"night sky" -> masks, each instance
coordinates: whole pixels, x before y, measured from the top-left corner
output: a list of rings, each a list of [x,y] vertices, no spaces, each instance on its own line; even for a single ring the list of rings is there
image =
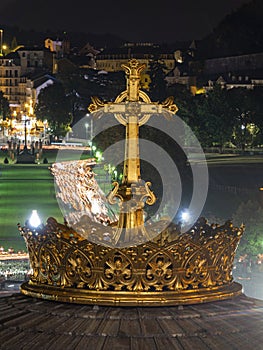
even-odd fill
[[[99,34],[110,33],[131,41],[172,42],[183,40],[201,39],[212,31],[215,27],[225,16],[251,0],[164,0],[160,1],[142,0],[125,1],[121,0],[92,0],[76,0],[72,1],[64,0],[0,0],[0,25],[17,26],[22,29],[32,29],[36,31],[40,30],[85,32]]]

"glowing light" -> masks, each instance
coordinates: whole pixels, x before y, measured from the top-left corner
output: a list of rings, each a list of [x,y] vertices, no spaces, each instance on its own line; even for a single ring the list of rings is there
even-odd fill
[[[102,159],[102,153],[100,151],[96,151],[95,156],[97,159],[99,163]]]
[[[183,222],[188,222],[190,218],[190,215],[188,211],[186,210],[184,211],[183,211],[181,215],[181,220],[182,218]]]
[[[39,226],[40,226],[41,222],[41,221],[38,215],[37,210],[32,210],[32,213],[30,218],[29,221],[30,226],[36,228]]]

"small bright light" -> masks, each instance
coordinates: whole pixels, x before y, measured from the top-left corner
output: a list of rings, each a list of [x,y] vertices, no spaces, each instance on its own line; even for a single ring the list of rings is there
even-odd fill
[[[38,215],[37,210],[32,210],[32,213],[30,218],[29,221],[30,226],[36,228],[41,224],[41,221]]]
[[[182,212],[181,217],[184,222],[187,222],[189,220],[190,216],[189,212],[185,210],[185,211]]]
[[[102,159],[102,153],[100,151],[96,151],[95,154],[96,159],[97,157],[97,159],[99,163]]]

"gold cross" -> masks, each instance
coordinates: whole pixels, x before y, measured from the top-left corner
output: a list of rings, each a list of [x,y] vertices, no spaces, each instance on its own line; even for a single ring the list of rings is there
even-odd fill
[[[145,200],[148,205],[154,204],[156,200],[154,193],[150,189],[150,182],[143,182],[141,178],[140,169],[139,140],[139,128],[146,123],[153,114],[157,114],[162,115],[168,119],[179,110],[173,102],[173,98],[169,97],[162,103],[152,102],[147,94],[140,89],[140,84],[141,72],[145,69],[145,65],[140,63],[135,59],[131,59],[127,65],[122,65],[126,74],[127,83],[126,90],[119,94],[114,102],[103,102],[96,97],[92,97],[92,102],[88,108],[89,112],[100,118],[106,113],[112,113],[119,122],[126,127],[125,150],[125,154],[123,176],[121,185],[116,182],[113,183],[114,187],[107,199],[112,204],[116,202],[115,196],[120,199],[120,214],[115,237],[116,242],[120,239],[130,239],[135,234],[147,234],[144,227],[143,210]]]

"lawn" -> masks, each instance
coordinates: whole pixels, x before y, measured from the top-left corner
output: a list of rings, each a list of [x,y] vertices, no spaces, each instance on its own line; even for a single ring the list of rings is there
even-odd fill
[[[9,159],[9,164],[4,164],[4,159],[7,155],[2,150],[0,153],[0,245],[7,249],[12,246],[15,250],[26,249],[24,239],[20,236],[17,224],[23,225],[30,216],[33,209],[37,210],[43,222],[45,222],[47,218],[51,216],[60,222],[63,222],[63,216],[61,212],[55,196],[54,179],[50,172],[49,168],[53,162],[57,160],[57,153],[54,149],[50,151],[45,151],[40,164],[17,164]],[[83,159],[87,159],[88,155],[72,150],[68,150],[59,155],[59,161]],[[103,190],[108,189],[109,185],[104,182],[105,175],[102,166],[101,168],[95,167],[99,182]],[[43,164],[43,160],[46,156],[49,164]]]
[[[57,152],[53,150],[45,152],[40,164],[22,165],[10,161],[9,164],[4,164],[5,153],[0,151],[0,244],[6,249],[12,246],[16,250],[21,249],[25,249],[25,244],[23,239],[20,235],[17,226],[19,222],[22,226],[27,218],[28,219],[33,209],[37,209],[41,218],[44,223],[49,216],[56,218],[59,222],[63,222],[63,217],[59,207],[55,196],[54,181],[49,169],[52,163],[57,160]],[[219,157],[207,157],[210,181],[224,188],[230,186],[230,189],[235,186],[242,188],[247,187],[252,191],[253,197],[259,187],[263,185],[263,179],[261,175],[263,172],[263,157],[231,157],[226,155]],[[226,220],[231,218],[233,213],[241,202],[246,200],[252,196],[250,194],[234,193],[222,190],[215,190],[210,187],[203,212],[204,215],[221,218]],[[106,194],[111,186],[105,182],[105,174],[102,167],[96,167],[97,180]],[[72,151],[66,151],[61,155],[59,160],[68,160],[88,158],[87,155]],[[49,164],[42,164],[45,156],[48,160]]]
[[[18,222],[23,225],[26,219],[30,217],[32,209],[36,209],[44,222],[50,215],[61,221],[63,218],[57,203],[54,190],[54,182],[47,165],[20,165],[7,165],[1,166],[1,170],[0,193],[1,197],[0,206],[1,219],[0,232],[0,243],[5,249],[12,246],[15,250],[25,248],[24,240],[20,236],[17,227]]]

